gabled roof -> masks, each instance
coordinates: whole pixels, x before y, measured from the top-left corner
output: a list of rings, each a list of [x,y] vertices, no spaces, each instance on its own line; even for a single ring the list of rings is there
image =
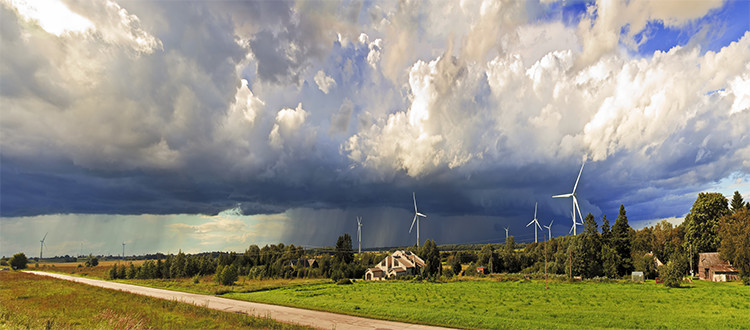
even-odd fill
[[[699,267],[706,268],[708,268],[713,265],[722,264],[726,264],[727,262],[721,259],[718,252],[712,252],[708,253],[699,253],[699,257],[698,259],[699,263]]]

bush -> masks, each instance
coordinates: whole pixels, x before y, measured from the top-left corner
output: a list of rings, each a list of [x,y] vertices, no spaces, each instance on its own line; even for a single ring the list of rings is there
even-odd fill
[[[347,278],[343,278],[345,279],[341,279],[335,283],[337,284],[335,285],[348,285],[353,284],[351,280]]]
[[[454,257],[451,266],[452,273],[456,275],[460,275],[462,268],[461,262],[460,258],[456,257]]]
[[[682,278],[682,272],[679,264],[671,260],[667,264],[660,267],[660,278],[662,278],[665,286],[675,288],[680,286],[680,282]]]
[[[14,269],[23,269],[27,268],[28,260],[24,253],[17,253],[11,258],[9,262],[10,266]]]
[[[192,279],[194,284],[199,284],[200,282],[200,275],[194,275]]]
[[[219,284],[224,285],[233,285],[237,281],[239,276],[236,268],[233,264],[225,267],[219,264],[216,271],[215,279]]]
[[[94,267],[98,265],[98,258],[94,256],[90,255],[88,260],[85,263],[86,267]]]

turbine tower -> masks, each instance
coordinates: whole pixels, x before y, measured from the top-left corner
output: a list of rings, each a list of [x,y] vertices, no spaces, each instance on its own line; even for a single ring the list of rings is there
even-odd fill
[[[48,232],[44,235],[43,239],[40,242],[40,255],[39,259],[41,260],[43,257],[43,249],[46,244],[44,243]]]
[[[535,243],[537,243],[537,227],[539,227],[539,229],[542,229],[538,222],[537,217],[537,204],[535,204],[535,212],[533,220],[529,223],[528,223],[526,227],[527,227],[530,225],[534,224],[537,226],[534,226],[535,236]]]
[[[357,217],[358,227],[357,235],[358,237],[358,253],[361,254],[361,233],[362,221],[361,223],[362,218],[361,217]]]
[[[506,243],[508,238],[509,227],[506,227],[504,228],[506,233],[505,238]]]
[[[125,247],[126,243],[124,241],[122,244],[122,258],[124,261]]]
[[[409,231],[410,234],[416,222],[417,228],[416,232],[417,242],[417,247],[419,247],[420,240],[419,239],[419,218],[422,217],[426,218],[427,216],[423,214],[418,212],[415,195],[414,191],[413,194],[413,199],[414,203],[415,215]]]
[[[548,226],[543,226],[548,229],[548,238],[550,239],[552,238],[551,233],[551,228],[552,224],[554,221],[553,219]]]
[[[552,196],[554,198],[563,198],[572,197],[573,214],[572,215],[573,222],[572,227],[573,235],[577,235],[576,225],[578,224],[582,225],[582,223],[576,223],[575,212],[577,211],[582,222],[583,217],[581,215],[580,208],[577,199],[576,189],[580,179],[584,165],[585,165],[585,160],[582,164],[578,177],[571,193]]]

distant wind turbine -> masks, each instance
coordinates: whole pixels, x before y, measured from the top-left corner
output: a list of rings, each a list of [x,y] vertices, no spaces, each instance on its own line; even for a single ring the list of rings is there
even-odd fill
[[[126,243],[124,242],[122,242],[122,258],[124,261],[125,251],[125,247]]]
[[[414,203],[415,215],[409,231],[410,234],[416,222],[417,228],[416,232],[417,242],[417,247],[419,247],[420,240],[419,237],[419,218],[421,217],[426,218],[427,216],[423,214],[418,212],[416,200],[415,195],[414,191],[413,194],[413,199]]]
[[[525,227],[527,227],[530,225],[534,224],[537,225],[533,227],[535,232],[535,243],[537,243],[537,227],[540,229],[542,229],[538,222],[537,217],[537,204],[539,203],[536,203],[535,206],[535,212],[533,220]]]
[[[548,226],[543,226],[548,229],[548,238],[550,239],[552,238],[551,233],[551,228],[552,224],[554,221],[553,219]]]
[[[576,222],[575,213],[577,211],[582,222],[583,217],[581,215],[579,204],[578,204],[576,191],[582,172],[583,168],[585,164],[585,160],[582,164],[578,177],[571,193],[552,196],[554,198],[563,198],[572,197],[573,212],[572,217],[573,222],[572,227],[572,231],[574,235],[577,235],[576,225],[578,224],[582,225],[582,223]]]
[[[506,242],[507,242],[509,230],[509,227],[506,227],[504,228],[506,233],[505,238]]]
[[[44,243],[46,239],[48,232],[44,235],[43,239],[40,242],[40,255],[39,259],[41,260],[43,257],[43,249],[46,244]]]
[[[362,219],[361,217],[357,217],[358,227],[357,233],[358,239],[358,253],[361,254],[361,235]]]

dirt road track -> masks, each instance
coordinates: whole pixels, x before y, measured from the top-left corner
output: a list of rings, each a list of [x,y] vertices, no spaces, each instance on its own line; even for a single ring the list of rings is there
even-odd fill
[[[358,317],[340,314],[251,302],[230,299],[207,295],[188,293],[99,280],[46,272],[26,271],[38,275],[47,276],[100,287],[164,299],[178,301],[228,312],[238,312],[261,317],[269,316],[270,318],[281,322],[298,324],[318,328],[329,329],[443,329],[443,328]]]

